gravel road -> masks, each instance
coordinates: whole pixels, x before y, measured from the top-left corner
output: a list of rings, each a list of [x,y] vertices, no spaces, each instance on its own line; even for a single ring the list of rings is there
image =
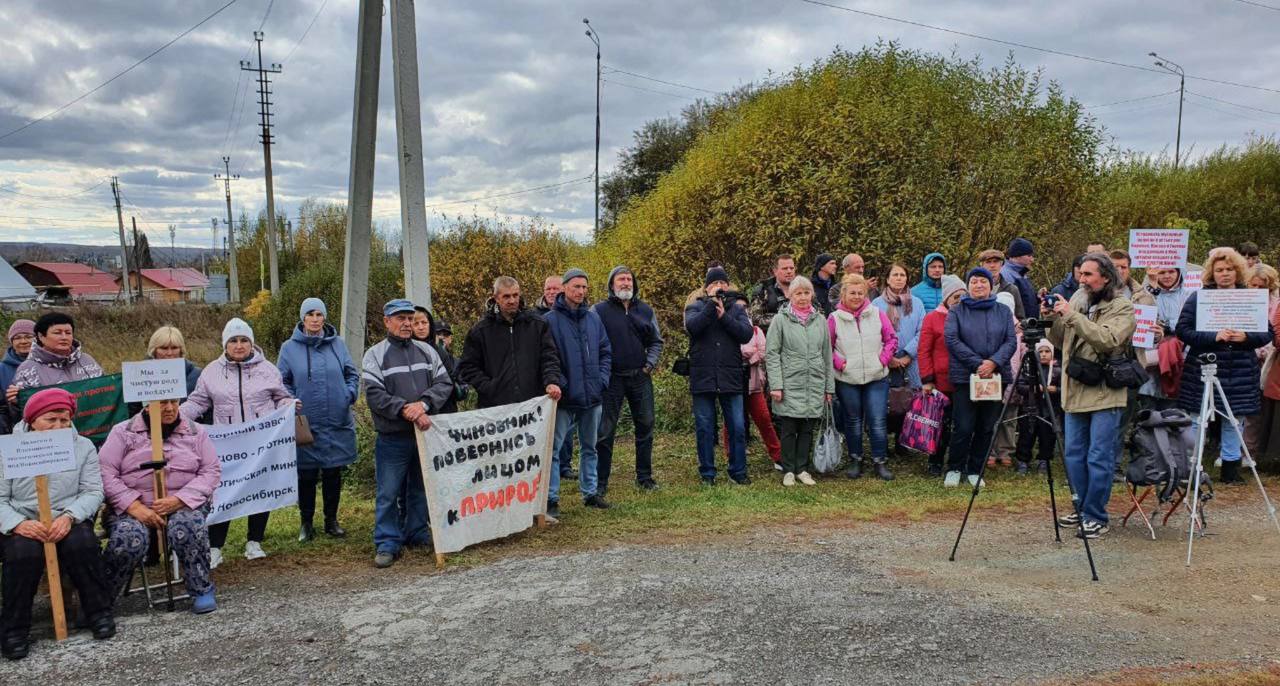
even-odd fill
[[[695,543],[631,545],[549,556],[520,556],[477,568],[434,571],[428,555],[416,554],[386,572],[364,567],[307,569],[280,558],[245,566],[219,588],[219,611],[209,616],[145,611],[136,597],[125,600],[117,639],[97,643],[81,632],[59,646],[44,636],[23,662],[0,664],[0,683],[116,684],[167,683],[488,684],[545,681],[587,684],[1015,683],[1084,678],[1099,672],[1224,660],[1266,665],[1277,656],[1275,628],[1280,617],[1280,539],[1251,497],[1216,505],[1214,535],[1198,542],[1196,564],[1188,571],[1181,562],[1186,540],[1167,528],[1154,543],[1134,529],[1118,530],[1094,547],[1103,580],[1091,583],[1079,542],[1054,545],[1046,514],[980,514],[953,563],[945,560],[959,517],[912,523],[786,523]]]

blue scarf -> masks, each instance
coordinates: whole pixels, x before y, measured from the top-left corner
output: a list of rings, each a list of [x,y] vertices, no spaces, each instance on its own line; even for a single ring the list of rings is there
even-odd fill
[[[976,310],[988,310],[995,306],[999,302],[994,298],[989,297],[984,299],[978,300],[967,295],[962,297],[961,302],[968,308]]]

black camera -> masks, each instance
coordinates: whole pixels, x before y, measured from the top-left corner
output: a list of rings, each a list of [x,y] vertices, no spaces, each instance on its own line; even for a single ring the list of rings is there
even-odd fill
[[[720,299],[722,303],[726,308],[730,306],[735,302],[740,300],[745,301],[749,301],[748,297],[740,292],[726,289],[718,292],[711,296],[707,296]]]
[[[1052,325],[1052,321],[1050,320],[1031,317],[1024,319],[1021,323],[1023,330],[1023,341],[1029,349],[1034,349],[1036,344],[1046,336],[1046,332]]]

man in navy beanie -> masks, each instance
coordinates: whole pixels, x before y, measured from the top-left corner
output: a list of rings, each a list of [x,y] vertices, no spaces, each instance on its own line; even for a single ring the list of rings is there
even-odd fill
[[[1006,261],[1000,272],[1000,279],[1006,283],[1011,284],[1017,287],[1023,307],[1025,313],[1039,312],[1038,294],[1033,284],[1027,275],[1034,260],[1034,245],[1027,239],[1018,236],[1010,243],[1006,252]]]

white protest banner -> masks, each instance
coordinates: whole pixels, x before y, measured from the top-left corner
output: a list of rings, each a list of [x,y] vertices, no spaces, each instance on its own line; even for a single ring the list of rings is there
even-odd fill
[[[185,398],[187,394],[185,367],[185,360],[179,358],[171,359],[124,362],[122,366],[122,391],[126,403],[144,402]]]
[[[1155,347],[1155,330],[1158,325],[1157,320],[1158,314],[1156,305],[1144,305],[1134,303],[1134,308],[1137,325],[1131,341],[1134,347],[1151,349]]]
[[[433,416],[431,429],[416,432],[436,555],[459,551],[470,545],[520,532],[531,527],[535,516],[545,514],[554,427],[554,405],[548,396],[542,396],[524,402],[451,414]]]
[[[1129,233],[1129,252],[1131,256],[1131,266],[1135,268],[1175,268],[1184,269],[1186,265],[1189,240],[1189,231],[1185,229],[1131,229]]]
[[[1228,289],[1202,289],[1197,293],[1196,322],[1196,331],[1220,331],[1226,329],[1248,332],[1266,332],[1268,328],[1268,317],[1269,291],[1265,289],[1251,289],[1232,288]]]
[[[1203,274],[1203,270],[1189,270],[1184,275],[1182,286],[1187,290],[1198,290],[1202,288]]]
[[[216,523],[292,505],[297,502],[297,482],[295,438],[295,406],[291,403],[270,414],[249,422],[205,427],[214,444],[221,464],[221,481],[213,496],[212,510],[207,518],[208,524]]]
[[[0,458],[3,470],[1,475],[5,480],[40,476],[77,469],[77,462],[75,452],[75,431],[69,428],[45,431],[28,431],[24,433],[0,436]]]

